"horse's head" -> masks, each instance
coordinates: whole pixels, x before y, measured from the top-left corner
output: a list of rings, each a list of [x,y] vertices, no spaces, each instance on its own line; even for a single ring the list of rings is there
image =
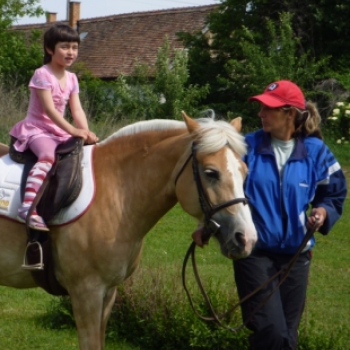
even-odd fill
[[[257,235],[248,204],[244,194],[243,185],[248,170],[241,158],[246,152],[246,146],[243,136],[239,133],[241,129],[241,118],[234,119],[231,124],[223,121],[216,121],[208,118],[195,121],[183,113],[184,119],[189,133],[192,139],[192,156],[188,159],[192,159],[192,174],[188,169],[179,179],[176,189],[178,200],[185,210],[205,225],[206,230],[210,230],[220,243],[221,251],[224,256],[234,259],[248,256],[256,243]]]

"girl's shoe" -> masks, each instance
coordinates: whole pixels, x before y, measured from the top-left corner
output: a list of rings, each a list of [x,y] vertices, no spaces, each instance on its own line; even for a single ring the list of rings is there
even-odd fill
[[[48,232],[49,230],[41,216],[34,214],[35,215],[31,215],[28,221],[28,227],[35,230],[40,231],[44,231]],[[25,223],[26,223],[26,218],[25,213],[22,213],[18,212],[18,214],[17,219],[22,222]]]

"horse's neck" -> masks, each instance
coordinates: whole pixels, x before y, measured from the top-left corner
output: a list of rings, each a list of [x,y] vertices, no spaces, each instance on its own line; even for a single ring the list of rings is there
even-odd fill
[[[177,200],[175,194],[174,173],[177,168],[183,154],[189,143],[183,136],[177,135],[168,138],[155,140],[144,138],[129,144],[117,139],[108,147],[97,147],[95,154],[95,167],[99,168],[97,180],[97,187],[104,184],[108,189],[108,196],[115,192],[115,199],[123,208],[119,214],[119,220],[133,221],[140,231],[147,231],[168,211],[174,206]]]

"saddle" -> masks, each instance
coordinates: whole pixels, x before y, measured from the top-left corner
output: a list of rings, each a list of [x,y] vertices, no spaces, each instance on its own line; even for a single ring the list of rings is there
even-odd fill
[[[78,196],[82,187],[82,173],[81,164],[83,145],[83,139],[72,137],[65,142],[59,145],[56,150],[55,162],[52,168],[48,173],[46,181],[44,181],[43,188],[38,194],[37,212],[46,221],[50,221],[61,209],[70,205]],[[37,157],[29,150],[22,152],[15,151],[14,144],[17,140],[11,136],[9,155],[13,161],[24,164],[24,168],[21,180],[21,197],[23,201],[26,182],[29,172],[37,161]]]

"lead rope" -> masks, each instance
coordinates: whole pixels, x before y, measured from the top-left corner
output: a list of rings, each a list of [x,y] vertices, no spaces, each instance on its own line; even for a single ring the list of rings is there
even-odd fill
[[[251,320],[255,313],[261,309],[285,280],[308,242],[314,234],[317,224],[317,219],[312,229],[308,230],[298,250],[286,267],[282,269],[248,295],[241,299],[226,312],[218,315],[215,311],[206,292],[205,291],[199,275],[197,265],[195,259],[195,253],[196,243],[192,242],[185,256],[182,271],[182,279],[183,285],[191,306],[196,315],[202,320],[215,322],[222,327],[231,331],[232,332],[236,332],[245,327],[247,323]],[[280,275],[282,275],[279,283],[264,300],[262,300],[258,306],[254,309],[247,320],[243,324],[236,328],[232,328],[222,323],[221,320],[229,315],[238,308],[241,304],[249,299],[257,293],[272,281]],[[186,269],[188,260],[190,256],[195,277],[200,290],[210,312],[212,316],[204,316],[197,311],[194,305],[194,303],[186,284]]]

